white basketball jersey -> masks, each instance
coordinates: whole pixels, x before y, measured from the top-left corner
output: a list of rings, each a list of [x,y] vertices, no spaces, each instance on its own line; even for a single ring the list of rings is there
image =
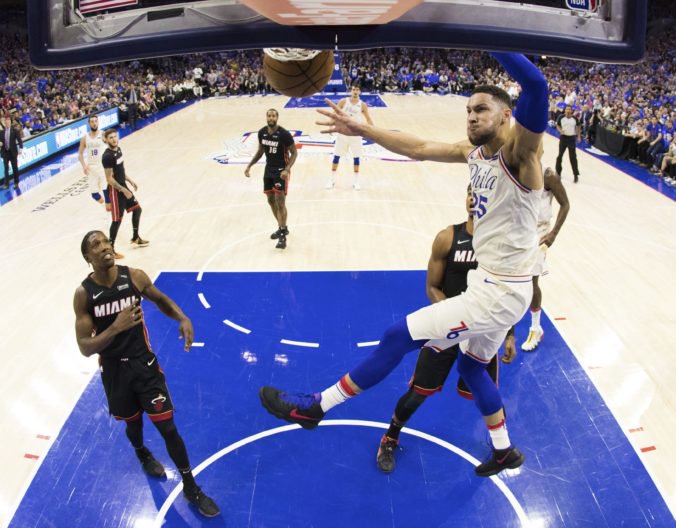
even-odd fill
[[[480,266],[495,274],[517,276],[529,276],[537,256],[537,226],[542,190],[531,190],[520,183],[509,171],[500,150],[496,156],[486,159],[480,146],[469,153],[468,160],[470,172],[471,187],[475,203],[473,244],[476,258]]]
[[[88,158],[87,162],[90,167],[98,169],[102,169],[102,163],[101,158],[106,146],[102,139],[101,131],[97,131],[96,135],[93,139],[88,132],[85,136],[86,148]]]
[[[358,100],[357,103],[352,103],[349,97],[345,99],[345,104],[343,107],[343,111],[347,113],[351,117],[356,120],[360,123],[364,121],[363,115],[362,104],[363,104],[361,100]]]

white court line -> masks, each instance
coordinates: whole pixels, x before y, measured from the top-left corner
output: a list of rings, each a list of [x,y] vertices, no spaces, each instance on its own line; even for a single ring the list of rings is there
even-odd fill
[[[206,309],[210,309],[211,307],[204,296],[202,292],[198,293],[198,296],[202,304]]]
[[[191,346],[192,347],[204,347],[205,345],[205,343],[203,342],[193,342]]]
[[[369,341],[365,342],[361,342],[357,343],[357,347],[367,347],[376,346],[381,342],[379,341]]]
[[[241,326],[227,319],[226,318],[223,322],[223,323],[233,328],[234,329],[246,334],[250,334],[251,330]]]
[[[205,469],[224,456],[240,448],[263,438],[290,431],[300,429],[300,425],[290,424],[260,432],[233,443],[210,456],[196,467],[193,471],[194,476],[198,475]],[[475,467],[481,462],[461,449],[443,440],[423,432],[405,427],[402,432],[428,441],[448,450],[464,459]],[[495,475],[488,478],[506,498],[514,510],[524,528],[532,526],[523,508],[504,481]],[[347,420],[324,420],[318,425],[323,426],[360,426],[377,428],[387,430],[390,425],[385,423],[361,420]],[[161,528],[168,510],[181,492],[183,487],[181,482],[170,493],[158,512],[152,525],[153,528]]]
[[[320,344],[319,343],[307,342],[297,341],[284,339],[280,339],[280,343],[290,345],[291,345],[314,348],[319,348]]]

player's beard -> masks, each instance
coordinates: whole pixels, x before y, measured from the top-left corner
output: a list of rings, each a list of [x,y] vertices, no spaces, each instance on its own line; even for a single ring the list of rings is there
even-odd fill
[[[99,125],[95,126],[90,125],[91,131],[97,132],[96,131],[98,130],[98,126]]]
[[[468,139],[473,146],[478,146],[485,145],[496,137],[498,131],[489,131],[491,132],[486,132],[482,134],[476,134],[472,135],[468,132]]]

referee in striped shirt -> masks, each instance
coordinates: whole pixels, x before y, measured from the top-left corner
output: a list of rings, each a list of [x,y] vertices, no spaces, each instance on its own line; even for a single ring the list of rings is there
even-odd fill
[[[569,157],[574,176],[574,182],[577,183],[579,179],[579,173],[576,152],[576,142],[581,141],[581,129],[579,121],[573,114],[573,108],[569,105],[564,109],[564,114],[560,116],[557,122],[557,129],[560,133],[559,152],[556,162],[556,171],[560,176],[562,172],[562,159],[564,154],[567,149],[569,150]]]

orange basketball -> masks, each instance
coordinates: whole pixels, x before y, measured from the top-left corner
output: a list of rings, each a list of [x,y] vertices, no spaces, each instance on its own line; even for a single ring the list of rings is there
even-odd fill
[[[317,51],[282,48],[269,48],[264,50],[263,68],[266,79],[273,88],[282,94],[291,97],[303,97],[311,95],[323,89],[330,79],[334,70],[334,59],[332,50]]]

